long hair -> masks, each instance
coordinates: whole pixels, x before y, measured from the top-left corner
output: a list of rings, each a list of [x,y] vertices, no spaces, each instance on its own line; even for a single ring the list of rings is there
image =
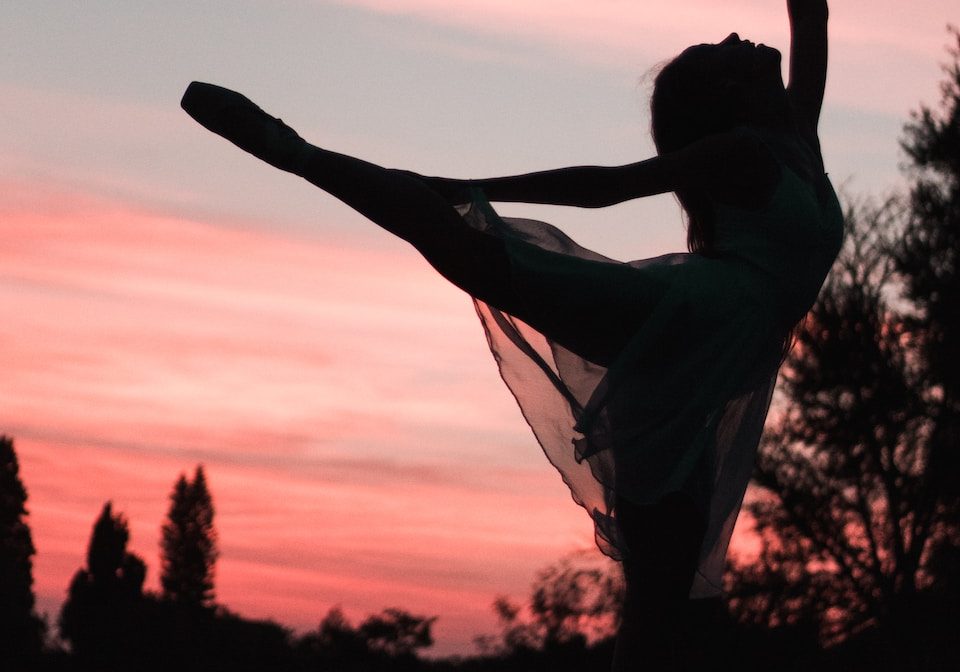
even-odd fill
[[[732,130],[738,126],[749,122],[749,111],[746,106],[743,86],[717,63],[715,45],[698,45],[687,49],[663,67],[655,77],[651,105],[651,132],[658,155],[676,151],[708,136]],[[687,224],[687,246],[689,251],[709,257],[715,255],[715,214],[712,202],[703,191],[692,189],[677,189],[675,194],[685,213]],[[785,331],[781,361],[786,359],[802,327],[802,321],[790,326]]]
[[[655,78],[651,104],[651,132],[659,155],[678,150],[710,135],[728,131],[747,121],[741,88],[724,72],[719,69],[714,56],[716,52],[714,45],[698,45],[687,49],[663,67]],[[687,221],[687,244],[689,251],[709,256],[714,253],[713,208],[705,194],[696,190],[676,190],[676,196],[685,212]]]

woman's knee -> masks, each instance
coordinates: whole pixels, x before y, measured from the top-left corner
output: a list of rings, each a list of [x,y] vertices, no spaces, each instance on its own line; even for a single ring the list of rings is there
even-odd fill
[[[471,228],[465,223],[461,222],[456,225],[460,230],[442,230],[425,240],[414,242],[415,246],[429,263],[448,280],[469,294],[507,313],[515,315],[522,310],[513,284],[510,260],[502,240]]]

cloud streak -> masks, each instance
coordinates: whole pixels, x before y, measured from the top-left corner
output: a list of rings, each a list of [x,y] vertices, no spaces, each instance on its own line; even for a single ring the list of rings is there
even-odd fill
[[[675,55],[691,44],[720,41],[731,31],[779,47],[787,58],[789,35],[785,3],[742,0],[719,3],[712,0],[687,0],[660,7],[618,0],[568,1],[532,0],[517,3],[506,0],[466,0],[452,4],[443,0],[336,0],[341,4],[389,16],[409,17],[441,27],[523,41],[564,51],[565,57],[607,67],[645,68]],[[904,100],[913,101],[928,95],[937,73],[929,65],[940,58],[946,36],[943,29],[954,12],[953,2],[936,0],[913,6],[895,0],[836,2],[831,8],[832,69],[828,103],[902,115],[906,111],[890,93],[891,78],[896,78]],[[442,43],[433,42],[430,48],[443,48]],[[488,58],[500,58],[494,51]]]

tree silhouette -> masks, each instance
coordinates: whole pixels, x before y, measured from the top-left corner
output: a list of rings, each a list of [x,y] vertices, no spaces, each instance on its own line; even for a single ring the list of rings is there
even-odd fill
[[[914,178],[907,221],[899,244],[893,248],[894,267],[904,282],[904,296],[916,306],[917,315],[909,317],[907,325],[916,340],[920,370],[928,388],[930,423],[928,466],[922,484],[924,495],[911,522],[911,535],[921,538],[930,535],[933,542],[926,563],[928,570],[927,582],[935,582],[940,589],[960,592],[960,484],[956,478],[960,473],[960,29],[951,28],[954,44],[948,51],[953,60],[943,67],[945,78],[941,84],[942,101],[939,110],[922,106],[906,127],[902,147],[910,162],[908,169]],[[915,549],[914,562],[920,562],[920,549]]]
[[[438,618],[417,616],[397,608],[385,609],[381,614],[369,616],[360,626],[358,632],[372,650],[382,652],[391,658],[412,657],[420,649],[428,648],[433,645],[432,626]]]
[[[397,671],[422,669],[417,656],[418,651],[433,646],[432,628],[437,618],[418,616],[397,608],[386,609],[379,614],[368,616],[357,628],[351,624],[340,607],[336,606],[329,611],[316,631],[304,635],[297,644],[301,660],[312,669],[330,669],[342,672],[375,672],[381,670]]]
[[[916,631],[906,626],[933,594],[946,600],[946,586],[956,584],[960,544],[957,479],[960,474],[960,328],[960,281],[957,276],[960,246],[960,116],[960,72],[954,48],[940,112],[923,107],[906,128],[905,150],[912,163],[913,187],[908,205],[892,200],[880,206],[853,205],[846,213],[848,236],[845,247],[785,366],[781,379],[779,416],[762,444],[754,479],[762,494],[749,507],[763,542],[759,560],[751,566],[737,568],[731,575],[732,610],[741,621],[772,627],[816,623],[825,642],[837,642],[871,626],[889,626],[889,631]]]
[[[59,624],[61,636],[69,642],[80,669],[122,669],[136,659],[137,643],[139,634],[137,626],[144,597],[143,586],[146,575],[146,566],[142,559],[127,551],[129,532],[127,520],[121,514],[112,512],[112,503],[107,501],[94,525],[87,553],[86,566],[77,571],[70,584],[67,600],[62,607]]]
[[[613,636],[616,631],[623,594],[622,576],[618,570],[610,567],[610,563],[591,554],[580,553],[566,557],[539,572],[532,586],[528,604],[524,607],[504,597],[498,597],[494,604],[502,630],[499,638],[483,637],[476,640],[481,649],[489,652],[512,653],[527,651],[538,651],[584,649],[590,644]]]
[[[35,600],[33,592],[32,560],[35,550],[26,517],[28,513],[26,507],[27,493],[19,477],[19,466],[12,439],[0,434],[0,606],[0,669],[26,668],[40,655],[44,634],[44,623],[35,613]]]
[[[304,657],[316,662],[318,669],[335,669],[342,670],[365,669],[370,650],[366,643],[349,621],[339,606],[330,609],[315,632],[308,633],[299,640],[299,647]]]
[[[166,521],[162,528],[161,548],[162,552],[162,570],[161,581],[163,597],[186,606],[211,606],[214,598],[214,578],[215,564],[218,556],[217,537],[213,522],[214,510],[202,465],[197,467],[192,482],[182,474],[177,481],[170,496],[170,506]]]

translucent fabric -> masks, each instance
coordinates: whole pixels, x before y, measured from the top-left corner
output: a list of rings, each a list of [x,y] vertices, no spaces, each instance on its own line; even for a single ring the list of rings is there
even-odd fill
[[[626,552],[616,520],[615,500],[620,496],[636,504],[653,503],[667,493],[679,491],[690,495],[704,514],[707,524],[691,598],[720,595],[726,552],[751,472],[777,375],[785,334],[813,301],[838,250],[843,228],[837,199],[821,199],[787,167],[770,207],[758,214],[728,210],[719,216],[741,219],[741,226],[719,221],[718,232],[735,231],[740,245],[752,242],[754,254],[801,254],[805,278],[796,278],[796,264],[787,264],[783,277],[729,247],[718,259],[683,252],[624,264],[581,247],[556,228],[540,221],[499,217],[480,192],[458,210],[468,224],[503,240],[511,263],[512,285],[521,302],[514,316],[475,298],[475,305],[501,373],[550,462],[557,468],[574,498],[592,516],[598,547],[611,558],[622,559]],[[620,344],[609,361],[597,363],[587,350],[591,331]],[[786,227],[790,247],[769,227]],[[795,235],[798,226],[808,233],[802,242]]]

